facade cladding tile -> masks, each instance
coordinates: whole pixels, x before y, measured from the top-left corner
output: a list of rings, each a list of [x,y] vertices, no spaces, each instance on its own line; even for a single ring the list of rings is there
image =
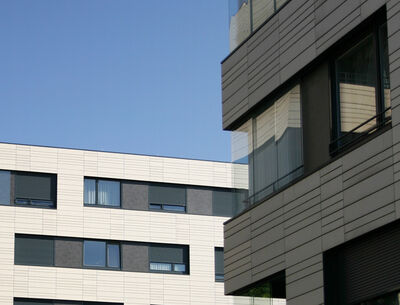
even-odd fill
[[[0,143],[0,176],[5,178],[0,180],[0,227],[2,243],[0,250],[1,263],[0,281],[1,287],[0,304],[112,304],[116,305],[145,304],[234,304],[243,299],[224,295],[222,282],[215,281],[214,249],[223,247],[223,223],[230,217],[212,216],[212,191],[220,189],[242,188],[247,182],[232,179],[232,163],[167,158],[148,156]],[[33,178],[49,174],[56,176],[56,205],[48,206],[36,192],[25,192],[25,201],[16,201],[14,176],[19,173],[31,173]],[[149,187],[150,183],[167,186],[176,185],[187,188],[186,211],[155,211],[149,209]],[[149,245],[165,245],[165,249],[185,247],[185,262],[179,256],[176,261],[169,256],[166,262],[160,254],[155,264],[156,270],[150,270],[150,256]],[[85,251],[84,244],[87,239],[102,247],[101,253],[90,252],[90,267],[84,265]],[[107,206],[107,192],[113,197],[113,206]],[[103,179],[104,183],[96,187],[93,178]],[[179,175],[174,175],[174,166],[181,168]],[[120,181],[120,195],[116,186],[115,181]],[[166,272],[163,268],[172,267],[174,272]],[[92,181],[85,188],[84,179]],[[18,181],[19,185],[26,186],[25,181]],[[121,206],[117,205],[119,196]]]
[[[232,218],[224,225],[225,247],[225,294],[237,295],[250,285],[254,285],[284,270],[285,274],[286,301],[288,305],[305,304],[348,304],[326,299],[324,256],[329,250],[336,254],[341,249],[353,249],[352,243],[357,244],[358,239],[387,225],[395,223],[400,217],[400,162],[400,33],[400,0],[324,0],[290,0],[222,62],[222,88],[223,128],[233,130],[268,107],[268,100],[276,100],[276,96],[298,83],[301,89],[303,129],[304,175],[285,187],[263,198],[239,215]],[[340,154],[333,154],[330,150],[332,123],[331,115],[332,83],[330,66],[352,42],[358,34],[366,32],[378,18],[387,24],[388,70],[390,85],[391,123]],[[344,297],[356,305],[366,301],[361,292],[347,290]],[[343,260],[357,261],[357,253],[342,250]],[[347,287],[360,287],[347,278],[336,278],[336,282],[346,282]],[[395,287],[385,282],[385,291],[398,289],[398,282]],[[390,264],[399,264],[399,257],[391,257]],[[378,250],[371,245],[371,253]],[[381,297],[380,292],[370,298]],[[253,135],[253,142],[258,135]]]

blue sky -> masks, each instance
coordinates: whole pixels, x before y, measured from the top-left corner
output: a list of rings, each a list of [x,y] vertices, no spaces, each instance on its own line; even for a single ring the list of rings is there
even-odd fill
[[[226,161],[230,161],[230,134],[221,128],[221,99],[220,62],[229,53],[228,12],[228,0],[4,0],[0,0],[0,101],[2,112],[0,123],[0,142],[8,142],[135,153]]]

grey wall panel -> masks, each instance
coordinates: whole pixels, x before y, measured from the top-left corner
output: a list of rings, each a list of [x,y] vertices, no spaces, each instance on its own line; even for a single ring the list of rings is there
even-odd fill
[[[83,264],[82,257],[83,259],[83,244],[82,240],[73,239],[65,238],[58,238],[54,240],[55,246],[55,266],[63,267],[67,267],[82,268]]]
[[[373,1],[333,0],[322,1],[318,0],[291,0],[245,43],[222,63],[223,128],[228,129],[232,128],[235,121],[244,115],[287,80],[297,73],[362,22],[388,1],[382,0]],[[396,28],[397,13],[389,20],[389,28]],[[393,39],[393,46],[398,43],[398,39]]]
[[[212,191],[200,188],[188,187],[187,190],[187,213],[191,214],[204,215],[212,215]]]
[[[225,292],[229,294],[240,288],[243,283],[253,283],[283,269],[287,269],[287,290],[288,304],[296,304],[307,299],[308,304],[322,304],[320,291],[323,287],[321,276],[321,262],[322,252],[394,220],[396,216],[393,159],[390,152],[392,145],[392,131],[389,130],[323,168],[256,206],[238,217],[225,223]],[[343,181],[347,183],[345,189]]]
[[[329,148],[330,140],[330,130],[329,125],[325,123],[330,121],[330,89],[329,66],[327,62],[312,71],[305,77],[301,80],[301,94],[303,125],[303,132],[304,162],[305,172],[310,172],[318,168],[330,160]]]
[[[122,270],[126,271],[143,272],[149,272],[149,246],[145,244],[122,243]]]
[[[148,210],[148,185],[144,183],[123,181],[121,186],[122,190],[122,209],[139,210]]]

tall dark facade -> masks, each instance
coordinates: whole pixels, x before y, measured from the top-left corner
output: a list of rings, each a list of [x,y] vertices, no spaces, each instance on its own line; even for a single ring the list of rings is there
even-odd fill
[[[230,3],[230,29],[231,53],[222,63],[222,91],[223,129],[232,131],[232,156],[234,162],[248,165],[249,179],[249,193],[246,210],[225,223],[224,230],[225,294],[265,298],[285,298],[288,305],[339,304],[399,304],[400,280],[400,175],[400,112],[400,0],[260,0],[232,1]]]

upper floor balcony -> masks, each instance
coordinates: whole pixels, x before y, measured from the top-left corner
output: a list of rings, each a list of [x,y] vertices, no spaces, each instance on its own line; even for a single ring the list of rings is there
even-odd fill
[[[229,22],[230,36],[230,49],[231,53],[235,49],[249,36],[281,8],[288,0],[229,0],[229,8],[230,18]]]

